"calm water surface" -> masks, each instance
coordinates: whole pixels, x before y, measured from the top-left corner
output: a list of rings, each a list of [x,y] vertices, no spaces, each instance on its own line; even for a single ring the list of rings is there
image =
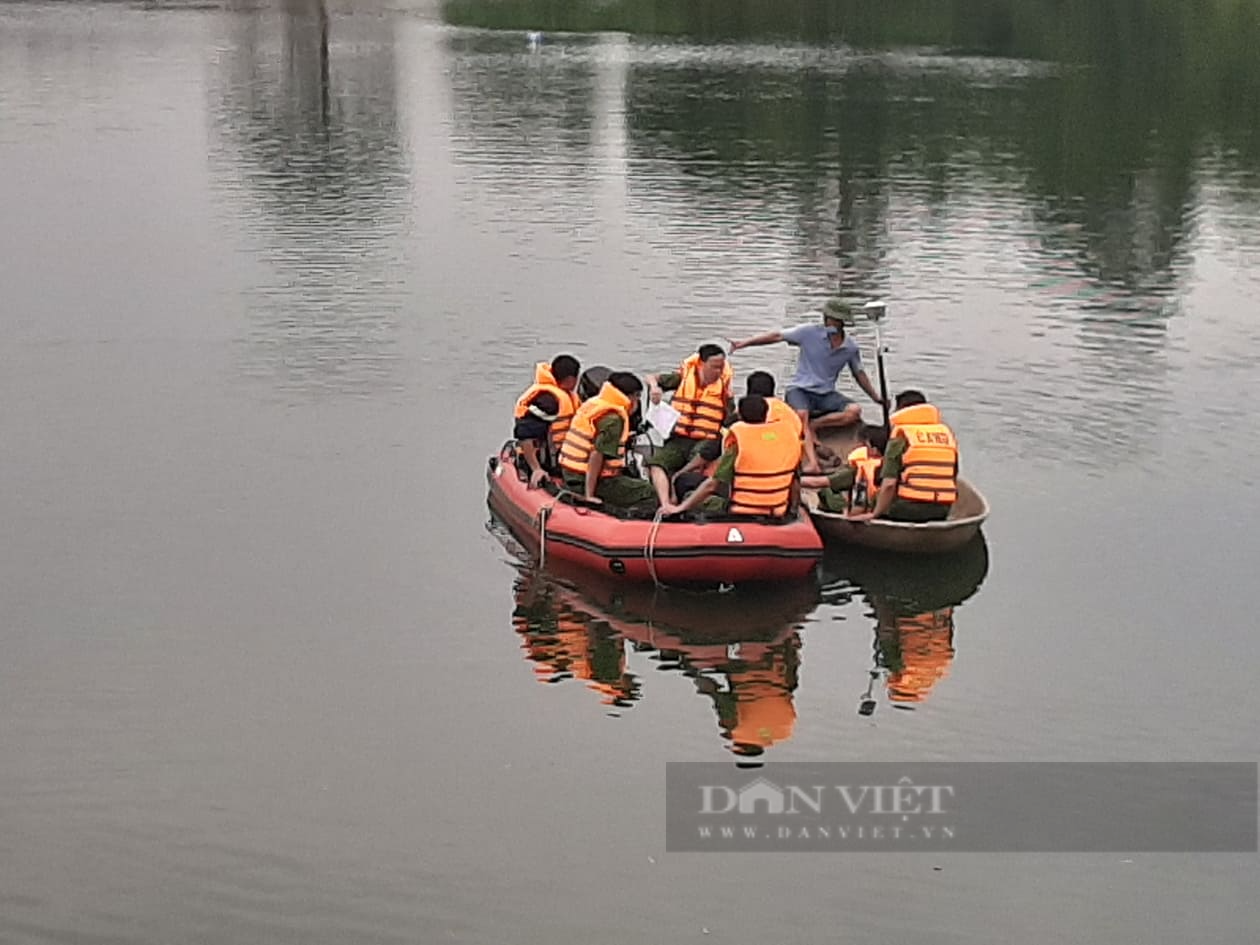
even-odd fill
[[[1260,257],[1258,166],[1225,122],[1189,121],[1193,102],[1137,115],[1086,67],[901,48],[870,54],[789,42],[694,43],[622,34],[558,34],[531,51],[520,33],[454,28],[428,8],[256,9],[0,4],[0,517],[0,942],[688,942],[904,942],[1254,942],[1260,923],[1254,856],[694,856],[663,853],[665,760],[1253,760],[1260,754],[1254,600]],[[569,585],[522,569],[486,516],[483,471],[535,362],[559,351],[642,371],[669,367],[701,341],[788,325],[835,287],[888,299],[891,385],[926,388],[961,435],[965,468],[994,504],[985,544],[951,565],[908,567],[848,554],[828,556],[818,586],[767,597],[702,599]],[[768,347],[735,356],[736,372],[791,369],[789,352]]]

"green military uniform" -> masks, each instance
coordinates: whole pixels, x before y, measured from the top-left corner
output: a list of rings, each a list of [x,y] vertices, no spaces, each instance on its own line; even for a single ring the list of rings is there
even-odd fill
[[[680,470],[695,457],[700,456],[707,462],[717,458],[721,450],[721,442],[716,438],[701,440],[671,434],[660,447],[656,448],[647,460],[645,465],[661,467],[671,475]],[[662,391],[676,391],[682,384],[682,374],[676,372],[658,375],[657,383]]]
[[[724,486],[728,492],[734,481],[736,460],[738,455],[738,444],[732,440],[729,446],[722,452],[717,466],[711,477]],[[729,501],[728,496],[713,494],[699,504],[698,511],[714,513],[721,513],[726,511]]]
[[[596,497],[612,506],[623,508],[656,503],[656,494],[650,482],[625,475],[600,477],[595,490]],[[594,449],[607,458],[616,459],[622,455],[621,437],[624,431],[624,420],[615,413],[610,413],[597,422]],[[585,477],[565,470],[564,479],[566,488],[581,495],[585,495]]]
[[[819,502],[822,508],[830,512],[841,513],[847,511],[849,495],[856,477],[856,470],[851,466],[847,465],[830,474],[828,486],[818,491]]]

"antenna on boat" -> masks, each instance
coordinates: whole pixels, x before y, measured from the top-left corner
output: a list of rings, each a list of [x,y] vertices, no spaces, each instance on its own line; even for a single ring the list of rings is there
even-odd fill
[[[874,324],[876,333],[876,362],[880,395],[883,402],[883,420],[886,433],[891,434],[890,415],[883,356],[885,352],[880,327],[887,310],[887,303],[881,300],[874,300],[864,304],[862,309],[868,320]]]

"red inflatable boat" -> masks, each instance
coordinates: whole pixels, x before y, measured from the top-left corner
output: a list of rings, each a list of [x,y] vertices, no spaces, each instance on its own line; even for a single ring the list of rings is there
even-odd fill
[[[741,516],[707,516],[693,520],[660,520],[622,517],[569,501],[549,490],[528,488],[516,468],[511,442],[488,461],[489,507],[531,553],[552,561],[557,559],[631,582],[647,581],[668,585],[728,585],[801,579],[811,575],[822,556],[822,542],[803,507],[795,519],[782,520]]]

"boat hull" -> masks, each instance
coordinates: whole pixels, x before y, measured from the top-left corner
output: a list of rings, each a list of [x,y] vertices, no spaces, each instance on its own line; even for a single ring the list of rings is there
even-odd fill
[[[961,476],[958,480],[958,499],[951,508],[950,517],[940,522],[908,523],[881,520],[855,522],[840,514],[828,512],[819,508],[816,493],[806,493],[803,498],[819,533],[825,541],[909,554],[940,554],[955,551],[967,545],[976,538],[989,512],[987,500]]]
[[[528,488],[516,472],[510,449],[506,448],[487,465],[489,507],[528,551],[549,561],[559,561],[629,583],[654,582],[663,584],[711,586],[790,581],[812,577],[823,553],[821,540],[804,508],[796,519],[780,523],[731,520],[700,522],[678,522],[622,519],[591,508],[561,502],[545,490]]]
[[[866,522],[854,522],[839,514],[820,509],[815,491],[806,490],[802,498],[821,537],[828,543],[859,546],[898,553],[927,555],[949,553],[965,547],[976,538],[989,514],[988,502],[975,486],[960,476],[958,482],[958,498],[951,508],[948,518],[940,522],[906,523],[877,520]],[[844,456],[857,444],[854,428],[823,431],[820,439],[839,456]]]

